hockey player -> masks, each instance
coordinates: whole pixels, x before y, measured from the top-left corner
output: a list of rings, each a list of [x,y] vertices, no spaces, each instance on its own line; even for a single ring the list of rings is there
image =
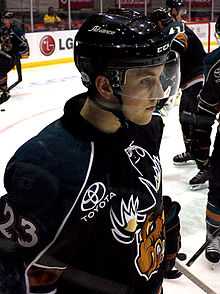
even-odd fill
[[[209,128],[211,134],[211,127],[220,111],[220,95],[219,97],[220,89],[220,48],[218,48],[207,55],[205,59],[206,69],[207,73],[205,83],[202,90],[199,95],[198,111],[197,116],[194,116],[194,123],[198,125],[200,130]],[[207,238],[210,238],[215,230],[220,227],[220,156],[220,139],[219,126],[217,129],[213,150],[210,161],[209,182],[208,201],[207,203],[206,218]],[[220,262],[220,234],[207,246],[206,251],[206,258],[211,262]],[[215,27],[216,37],[220,39],[220,17],[218,17]],[[202,138],[198,135],[198,140]]]
[[[150,17],[153,22],[157,24],[160,28],[160,29],[169,31],[174,30],[179,31],[179,21],[174,21],[167,10],[163,8],[158,8],[153,11]],[[178,52],[179,52],[180,56],[183,60],[186,60],[186,56],[192,55],[189,51],[187,54],[188,46],[188,36],[183,32],[181,32],[176,35],[176,37],[173,41],[172,45],[172,49]],[[191,142],[190,147],[191,149],[193,145],[193,154],[195,154],[196,162],[198,161],[198,165],[200,168],[201,162],[200,164],[201,160],[199,162],[198,158],[201,159],[201,157],[206,159],[208,155],[207,156],[207,151],[204,151],[203,146],[204,148],[204,144],[196,144],[197,140],[195,140],[196,136],[193,136],[193,142]],[[187,126],[190,128],[191,133],[193,132],[193,128],[196,128],[187,122],[183,118],[182,111],[181,114],[181,121],[182,125]],[[192,187],[195,189],[201,188],[202,187],[201,183],[196,182],[198,183],[193,183]],[[182,68],[185,66],[182,60],[181,65],[181,71],[182,73]],[[206,131],[206,135],[209,139],[209,135]],[[192,184],[192,181],[190,181],[190,184]],[[207,140],[207,138],[205,142],[209,141]],[[186,128],[185,126],[184,131]],[[206,179],[207,181],[207,176]]]
[[[165,98],[178,87],[179,73],[177,55],[170,51],[171,37],[160,32],[145,16],[124,12],[116,14],[95,14],[87,19],[76,34],[74,46],[74,60],[81,75],[83,84],[88,88],[88,92],[75,96],[66,103],[63,116],[48,126],[37,135],[19,148],[6,167],[4,181],[7,194],[0,198],[0,236],[6,242],[0,242],[0,253],[4,256],[0,260],[0,293],[7,293],[89,293],[122,293],[161,294],[163,275],[173,267],[180,242],[178,213],[180,209],[180,205],[161,193],[161,169],[158,155],[157,132],[152,115],[158,99]],[[162,74],[171,82],[166,89],[159,78]]]
[[[0,99],[0,104],[8,100],[10,96],[7,85],[7,75],[10,70],[14,67],[17,62],[20,62],[20,58],[28,56],[29,52],[29,48],[28,43],[23,33],[18,27],[13,24],[14,13],[8,11],[2,14],[2,20],[3,24],[0,28],[0,93],[2,92]]]
[[[204,69],[203,62],[206,55],[202,43],[193,31],[185,24],[185,34],[187,38],[187,42],[185,45],[185,49],[182,53],[180,58],[181,64],[181,82],[180,87],[182,92],[179,109],[179,115],[186,151],[186,152],[174,156],[173,161],[176,165],[191,163],[195,159],[199,172],[188,182],[193,190],[207,187],[206,183],[208,179],[209,149],[210,145],[209,130],[204,130],[200,134],[203,144],[199,147],[194,141],[193,145],[197,148],[192,151],[192,143],[194,136],[194,131],[191,125],[182,120],[182,114],[184,111],[189,112],[195,112],[198,104],[197,97],[204,83]],[[169,13],[175,19],[173,20],[181,21],[186,12],[183,0],[167,0],[166,3]]]

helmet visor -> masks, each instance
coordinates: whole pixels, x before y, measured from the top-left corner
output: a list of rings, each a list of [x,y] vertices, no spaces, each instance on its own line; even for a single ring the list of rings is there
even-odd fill
[[[216,32],[215,33],[215,38],[218,45],[219,47],[220,45],[220,34]]]
[[[134,100],[144,99],[149,100],[155,100],[167,99],[172,98],[177,95],[179,87],[180,81],[180,69],[179,54],[171,50],[167,56],[165,64],[154,66],[142,67],[127,69],[125,74],[124,83],[119,92],[120,96],[130,98]]]

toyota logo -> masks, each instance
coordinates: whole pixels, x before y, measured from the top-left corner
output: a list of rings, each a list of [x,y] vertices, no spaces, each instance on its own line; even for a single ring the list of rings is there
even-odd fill
[[[99,182],[97,182],[90,186],[85,193],[84,196],[81,206],[84,211],[90,210],[94,208],[103,198],[105,195],[106,189],[103,183]]]
[[[47,35],[43,37],[40,41],[40,50],[42,54],[46,56],[50,56],[55,50],[55,42],[53,37],[49,35]]]

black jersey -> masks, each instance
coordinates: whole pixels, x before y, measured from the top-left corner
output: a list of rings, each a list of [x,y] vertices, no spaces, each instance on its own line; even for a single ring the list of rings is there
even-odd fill
[[[183,87],[194,78],[204,72],[203,60],[206,55],[206,53],[201,42],[194,32],[189,28],[190,27],[185,26],[185,33],[187,37],[187,46],[184,51],[181,51],[180,65],[181,69],[181,85],[179,86]]]
[[[204,59],[205,76],[206,78],[210,69],[220,58],[220,47],[219,47],[215,49],[209,53],[208,53]]]
[[[25,39],[25,35],[21,29],[14,25],[12,25],[8,28],[4,26],[0,27],[0,49],[6,53],[12,56],[19,56],[19,57],[23,56],[27,56],[29,53],[29,47],[26,37]]]
[[[212,66],[209,62],[209,69],[206,78],[205,83],[200,93],[199,97],[199,101],[198,108],[199,112],[207,112],[205,113],[212,115],[214,120],[216,115],[220,110],[220,51],[219,50],[213,52],[213,56],[211,55],[208,61],[212,61]]]
[[[161,184],[161,168],[158,153],[158,129],[154,127],[154,119],[147,126],[138,126],[131,123],[128,128],[122,128],[113,134],[105,134],[94,128],[79,115],[80,109],[80,99],[84,100],[85,96],[81,95],[67,102],[64,115],[61,119],[51,124],[38,135],[23,145],[15,154],[7,166],[5,177],[5,184],[8,194],[4,200],[13,215],[17,213],[20,217],[14,217],[16,231],[11,237],[28,251],[27,264],[27,274],[31,273],[31,267],[36,266],[40,268],[61,269],[72,266],[88,273],[127,285],[139,293],[156,293],[156,286],[162,278],[161,269],[165,247],[164,226],[164,216],[162,207]],[[81,290],[85,293],[94,293],[90,291]]]

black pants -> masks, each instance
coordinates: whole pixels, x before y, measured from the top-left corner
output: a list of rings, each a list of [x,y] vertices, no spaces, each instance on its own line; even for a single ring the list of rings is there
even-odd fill
[[[201,169],[208,164],[210,146],[211,142],[210,138],[211,132],[211,127],[206,129],[200,129],[192,125],[181,121],[181,118],[180,122],[182,130],[184,143],[185,145],[186,151],[192,153],[197,163],[198,168]],[[181,117],[182,112],[184,111],[193,113],[197,113],[198,99],[198,95],[201,89],[202,89],[203,83],[199,82],[186,89],[182,91],[182,93],[179,110],[179,117]]]
[[[3,55],[5,54],[0,52],[0,89],[6,90],[7,88],[7,75],[10,70],[14,67],[15,63],[15,58],[11,57],[7,57],[7,55]]]
[[[207,209],[206,214],[206,218],[208,230],[212,233],[216,228],[220,226],[220,133],[218,130],[215,139],[213,152],[210,161],[209,187],[208,198]]]

